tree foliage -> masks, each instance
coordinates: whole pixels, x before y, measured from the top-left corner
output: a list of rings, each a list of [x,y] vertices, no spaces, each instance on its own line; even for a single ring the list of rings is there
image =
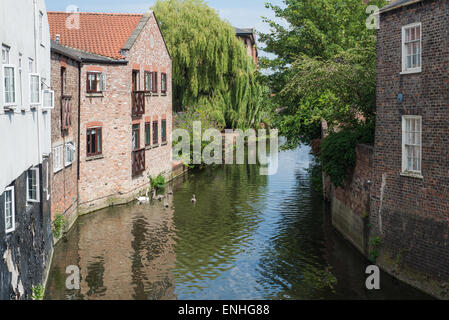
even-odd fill
[[[173,59],[173,85],[175,106],[179,112],[188,107],[199,107],[206,108],[216,120],[226,127],[246,127],[256,125],[262,116],[264,107],[261,101],[263,94],[263,89],[258,80],[257,67],[247,55],[244,47],[236,37],[234,28],[228,23],[221,20],[217,12],[201,0],[158,0],[152,8],[158,18],[162,32]]]
[[[375,30],[367,28],[366,21],[369,16],[366,9],[368,5],[377,5],[380,9],[386,2],[382,0],[374,0],[366,4],[360,0],[284,0],[285,6],[265,5],[276,13],[277,20],[264,19],[270,26],[270,32],[259,37],[265,44],[265,51],[275,54],[275,59],[263,59],[260,64],[272,72],[268,77],[272,88],[277,92],[276,101],[282,111],[277,121],[280,132],[289,138],[289,146],[293,147],[298,142],[307,142],[320,136],[319,127],[321,120],[326,120],[330,126],[351,127],[373,122],[375,113],[376,65],[376,45]]]
[[[344,187],[347,178],[351,168],[355,167],[356,159],[356,152],[355,148],[357,143],[369,143],[374,140],[372,123],[351,128],[347,127],[343,130],[331,133],[325,140],[324,138],[321,148],[321,159],[323,170],[330,178],[332,183],[336,186]]]

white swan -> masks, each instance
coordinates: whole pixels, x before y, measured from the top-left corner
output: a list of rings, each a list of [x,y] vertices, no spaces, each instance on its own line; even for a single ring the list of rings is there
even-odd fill
[[[137,200],[139,203],[140,204],[149,203],[150,200],[148,196],[149,194],[149,190],[147,190],[146,195],[145,197],[138,197]]]

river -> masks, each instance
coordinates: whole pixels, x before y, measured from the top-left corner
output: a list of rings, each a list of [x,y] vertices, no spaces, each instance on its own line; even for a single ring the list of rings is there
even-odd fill
[[[232,165],[216,166],[194,171],[174,181],[167,189],[174,193],[168,196],[169,209],[164,209],[164,201],[141,205],[137,203],[109,208],[90,215],[81,217],[64,240],[56,246],[46,292],[45,299],[256,299],[421,299],[430,297],[386,274],[381,273],[381,290],[370,291],[365,288],[365,269],[370,263],[355,249],[338,234],[331,224],[329,210],[321,194],[313,185],[317,183],[316,176],[312,174],[315,163],[309,147],[303,146],[291,151],[280,151],[279,156],[279,169],[274,176],[260,176],[258,165]],[[71,265],[79,267],[81,279],[79,291],[66,289],[66,268]],[[195,193],[198,202],[194,205],[190,200]]]

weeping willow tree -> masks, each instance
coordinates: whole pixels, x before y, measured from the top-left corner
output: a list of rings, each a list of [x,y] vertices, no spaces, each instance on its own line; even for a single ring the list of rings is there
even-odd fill
[[[158,0],[152,8],[158,18],[161,29],[173,59],[173,90],[175,107],[179,112],[190,107],[200,107],[204,109],[222,125],[229,128],[240,128],[252,126],[260,122],[262,115],[264,90],[258,80],[257,67],[247,55],[244,47],[236,37],[234,28],[228,23],[221,20],[217,12],[201,0]]]

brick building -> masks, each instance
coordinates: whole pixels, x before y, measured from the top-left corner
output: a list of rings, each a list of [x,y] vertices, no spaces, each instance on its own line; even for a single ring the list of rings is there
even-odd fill
[[[255,29],[251,28],[235,28],[237,38],[243,43],[247,52],[247,55],[252,58],[255,64],[258,64],[258,52],[256,40],[256,36]]]
[[[371,190],[371,204],[370,222],[372,226],[371,236],[378,235],[382,238],[382,249],[379,261],[387,270],[398,273],[398,277],[440,297],[448,297],[440,285],[447,282],[449,278],[449,82],[449,41],[447,23],[449,19],[449,0],[401,0],[393,3],[381,10],[377,49],[377,118],[373,167],[373,184]]]
[[[78,158],[78,206],[80,214],[88,213],[110,205],[124,203],[133,199],[149,182],[149,175],[170,174],[171,170],[172,90],[171,86],[172,64],[171,58],[153,12],[141,14],[64,13],[59,12],[49,12],[50,35],[60,48],[72,51],[72,56],[78,57],[80,63],[79,118],[79,139],[75,139],[74,149]],[[72,163],[72,170],[67,177],[68,181],[60,183],[72,187],[75,167]],[[65,200],[64,209],[73,199],[73,192],[64,196]],[[75,138],[77,128],[70,131],[67,139]],[[77,118],[72,103],[72,127]],[[61,68],[54,60],[55,70]],[[61,130],[60,126],[56,124],[56,130]]]
[[[52,114],[52,148],[53,152],[52,171],[52,183],[51,198],[52,220],[58,214],[64,214],[71,223],[76,219],[76,211],[78,204],[78,159],[76,155],[78,148],[78,121],[79,99],[79,80],[81,61],[79,57],[71,50],[52,41],[51,46],[51,87],[54,92],[55,108]]]
[[[0,300],[13,299],[29,299],[32,294],[32,287],[45,282],[46,274],[49,268],[53,246],[50,215],[50,191],[49,160],[51,156],[51,117],[53,106],[53,93],[50,89],[50,38],[45,1],[41,0],[32,1],[26,0],[2,0],[0,12],[0,44],[1,48],[0,63],[0,152]]]

